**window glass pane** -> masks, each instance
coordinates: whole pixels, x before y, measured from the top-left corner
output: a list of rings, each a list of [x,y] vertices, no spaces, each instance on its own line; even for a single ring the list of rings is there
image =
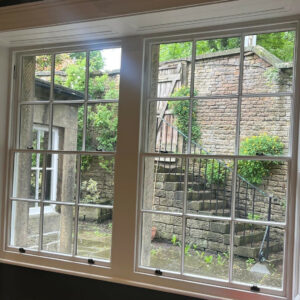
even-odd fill
[[[193,214],[210,215],[214,215],[226,217],[230,216],[232,189],[232,175],[233,161],[217,159],[190,159],[189,162],[188,179],[187,202],[187,212]]]
[[[77,186],[76,182],[77,178],[77,156],[68,154],[52,154],[47,156],[46,176],[45,191],[45,200],[59,201],[64,202],[75,202],[77,190]]]
[[[190,90],[189,92],[191,68],[192,42],[179,42],[177,43],[171,43],[156,45],[152,45],[151,70],[152,70],[151,79],[151,84],[150,97],[176,97],[189,96]]]
[[[80,191],[80,202],[88,204],[92,204],[113,205],[114,199],[114,157],[94,156],[81,156],[81,173],[80,180],[81,178]]]
[[[43,250],[59,253],[70,254],[72,253],[74,236],[74,226],[75,210],[73,206],[61,205],[50,205],[44,206],[43,227]]]
[[[85,98],[85,88],[86,66],[86,52],[76,52],[74,53],[65,53],[59,54],[55,56],[55,78],[54,91],[53,95],[55,100],[81,100]]]
[[[51,55],[42,55],[40,56],[29,56],[23,57],[22,62],[22,69],[21,82],[22,80],[21,89],[21,101],[49,100],[50,100],[51,71]]]
[[[288,184],[287,180],[288,176],[288,165],[286,162],[272,161],[238,160],[238,169],[236,195],[236,217],[245,219],[269,221],[284,222],[285,220],[287,201],[287,192]]]
[[[49,145],[49,105],[21,105],[21,112],[19,140],[20,144],[19,146],[21,149],[34,148],[32,149],[43,150],[48,149]]]
[[[190,103],[187,99],[183,101],[167,101],[151,102],[149,106],[148,135],[147,143],[148,145],[148,152],[159,152],[180,153],[186,153],[187,149],[188,132],[189,122],[189,109]]]
[[[92,207],[80,207],[79,210],[78,238],[77,251],[77,255],[80,256],[99,259],[110,260],[111,256],[112,223],[112,209],[107,209]]]
[[[286,155],[288,154],[289,146],[289,136],[291,113],[291,105],[292,97],[257,97],[255,98],[243,98],[241,108],[240,139],[240,154],[247,155],[256,155],[256,153],[275,156]]]
[[[284,229],[279,227],[250,224],[237,223],[235,224],[234,247],[233,274],[233,280],[239,282],[256,285],[259,287],[266,286],[264,287],[282,288],[283,262],[284,234]]]
[[[99,151],[110,152],[116,150],[117,138],[118,114],[118,103],[100,103],[98,104],[88,105],[87,120],[86,141],[85,139],[86,151]]]
[[[192,132],[191,153],[198,154],[221,154],[232,155],[235,151],[236,128],[237,110],[237,101],[236,97],[231,99],[208,99],[194,100],[193,103],[192,126]]]
[[[228,280],[229,257],[230,249],[229,245],[230,237],[230,226],[229,222],[216,221],[201,219],[188,219],[186,221],[186,243],[184,249],[185,254],[184,257],[184,272],[193,275],[217,278]]]
[[[37,250],[39,242],[39,233],[40,213],[40,209],[36,203],[32,203],[20,201],[12,201],[11,221],[10,244],[12,246],[18,247],[22,247],[26,249]]]
[[[84,113],[84,106],[75,104],[57,104],[53,106],[53,110],[52,139],[53,149],[60,150],[67,150],[71,151],[82,150],[83,135]]]
[[[292,92],[294,46],[295,40],[295,31],[286,31],[288,32],[266,33],[267,34],[250,35],[245,37],[244,75],[243,76],[243,93],[267,93]]]
[[[196,96],[200,96],[236,94],[238,93],[239,72],[240,58],[240,38],[220,38],[222,39],[203,40],[196,42],[196,49],[195,72],[194,87]]]
[[[42,178],[43,158],[43,154],[37,153],[15,153],[14,165],[13,186],[13,197],[18,198],[31,199],[40,200],[42,195]]]
[[[140,262],[142,266],[149,267],[162,270],[178,272],[180,271],[181,261],[182,227],[182,218],[178,216],[174,216],[159,214],[144,213],[142,219],[142,242]]]
[[[90,52],[89,80],[89,99],[119,99],[119,84],[120,78],[121,56],[121,48],[114,48],[112,49],[108,49],[93,51]]]
[[[162,211],[182,212],[184,197],[184,181],[185,159],[165,157],[145,157],[144,176],[144,188],[143,209]]]

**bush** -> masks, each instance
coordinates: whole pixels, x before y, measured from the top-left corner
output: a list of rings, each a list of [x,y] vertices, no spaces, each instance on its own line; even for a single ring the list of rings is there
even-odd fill
[[[240,154],[243,155],[274,155],[274,156],[283,154],[284,145],[277,136],[270,136],[266,134],[261,134],[263,135],[249,137],[245,138],[241,143],[240,148]],[[252,184],[261,184],[264,178],[270,176],[272,168],[280,163],[275,161],[253,161],[246,160],[242,161],[239,161],[238,168],[238,173]]]
[[[204,177],[206,173],[206,179],[207,183],[212,184],[220,184],[224,183],[225,179],[225,170],[227,166],[223,162],[216,160],[212,159],[208,159],[207,162],[204,163],[201,171]]]

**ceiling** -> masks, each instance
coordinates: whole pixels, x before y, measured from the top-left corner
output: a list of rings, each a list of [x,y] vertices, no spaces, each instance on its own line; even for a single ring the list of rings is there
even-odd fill
[[[134,14],[130,16],[116,17],[106,19],[75,22],[59,25],[38,27],[34,28],[13,30],[3,30],[1,33],[1,20],[0,23],[0,44],[11,47],[25,46],[42,44],[79,41],[85,41],[106,38],[113,38],[125,36],[141,35],[185,29],[189,29],[214,25],[225,24],[246,21],[260,20],[300,14],[300,0],[236,0],[227,2],[221,3],[168,10],[158,12]],[[57,14],[61,15],[66,13],[56,9]],[[1,9],[0,11],[0,20],[1,18]]]

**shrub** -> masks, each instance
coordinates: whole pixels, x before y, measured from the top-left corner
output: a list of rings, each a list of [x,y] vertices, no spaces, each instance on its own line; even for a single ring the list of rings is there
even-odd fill
[[[266,134],[261,134],[263,135],[249,137],[245,138],[241,143],[240,148],[240,155],[280,155],[283,153],[284,145],[277,136],[270,136]],[[254,161],[245,160],[239,161],[238,168],[238,173],[252,184],[261,184],[264,178],[270,176],[271,171],[274,166],[279,164],[281,162],[271,161]]]
[[[201,170],[204,177],[206,174],[206,179],[207,183],[212,184],[220,184],[224,183],[225,179],[225,173],[226,165],[220,161],[213,159],[208,159],[204,164],[203,162],[202,170]]]

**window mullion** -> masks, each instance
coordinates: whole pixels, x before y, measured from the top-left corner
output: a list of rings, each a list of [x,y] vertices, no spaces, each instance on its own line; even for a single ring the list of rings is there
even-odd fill
[[[240,131],[241,111],[242,98],[243,90],[243,82],[244,62],[244,38],[245,38],[244,34],[241,34],[240,39],[240,44],[241,42],[240,49],[240,54],[239,73],[238,92],[238,102],[237,113],[236,132],[235,151],[235,155],[239,155],[240,137]]]
[[[40,212],[39,231],[39,250],[42,250],[43,246],[43,234],[44,210],[45,191],[46,187],[46,171],[47,153],[43,154],[43,158],[42,185],[41,197],[40,208]]]
[[[51,74],[50,93],[50,102],[49,107],[50,111],[49,118],[50,122],[49,123],[49,134],[48,149],[52,149],[52,137],[53,119],[53,105],[54,95],[55,77],[55,64],[56,56],[54,53],[51,57]]]
[[[80,194],[80,183],[81,157],[80,155],[77,155],[76,169],[77,173],[76,182],[76,189],[75,208],[75,216],[74,227],[75,225],[74,234],[74,235],[73,254],[72,252],[73,256],[77,255],[77,251],[78,235],[78,230],[79,212],[79,206],[78,206]]]

